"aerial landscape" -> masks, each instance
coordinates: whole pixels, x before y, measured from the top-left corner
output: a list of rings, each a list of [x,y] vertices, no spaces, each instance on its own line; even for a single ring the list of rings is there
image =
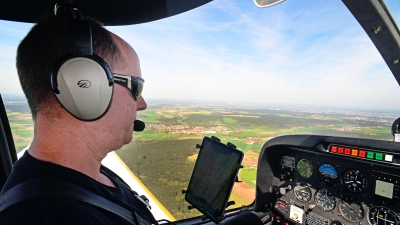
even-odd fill
[[[200,214],[194,210],[188,210],[182,191],[186,189],[197,157],[198,150],[195,146],[201,143],[204,136],[217,136],[224,143],[231,142],[246,155],[243,161],[243,168],[239,174],[239,182],[235,184],[231,197],[236,203],[232,208],[250,204],[255,198],[255,185],[258,157],[264,143],[277,136],[295,134],[312,134],[362,138],[384,140],[392,140],[391,126],[396,117],[394,113],[348,109],[330,109],[306,107],[279,107],[273,106],[183,102],[149,101],[147,110],[138,113],[138,118],[146,122],[146,129],[142,132],[133,132],[133,141],[129,144],[122,147],[117,153],[126,164],[146,186],[171,213],[177,219],[186,218]],[[23,99],[7,97],[4,100],[17,151],[21,150],[30,144],[33,137],[33,123],[29,108]]]

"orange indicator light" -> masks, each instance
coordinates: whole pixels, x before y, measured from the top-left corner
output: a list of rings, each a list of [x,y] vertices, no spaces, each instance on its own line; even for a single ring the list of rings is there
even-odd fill
[[[358,156],[358,150],[356,149],[352,149],[351,154],[353,156]]]

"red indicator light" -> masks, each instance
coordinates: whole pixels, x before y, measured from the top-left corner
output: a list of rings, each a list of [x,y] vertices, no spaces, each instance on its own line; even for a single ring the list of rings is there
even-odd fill
[[[336,154],[337,150],[337,146],[331,146],[331,152],[335,152]]]
[[[366,151],[362,150],[360,150],[359,153],[359,157],[361,157],[365,158],[366,156]]]
[[[343,154],[344,152],[344,148],[343,147],[339,147],[338,149],[338,153]]]
[[[349,155],[350,155],[351,151],[351,149],[349,148],[345,148],[344,154]]]
[[[353,156],[358,156],[358,150],[356,149],[352,149],[351,154]]]

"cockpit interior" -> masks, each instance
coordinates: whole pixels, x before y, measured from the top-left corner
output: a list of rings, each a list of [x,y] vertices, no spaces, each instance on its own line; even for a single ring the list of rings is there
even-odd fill
[[[373,140],[311,135],[289,135],[275,138],[267,142],[263,147],[258,163],[256,195],[255,203],[245,209],[233,210],[230,214],[239,214],[243,211],[252,210],[256,212],[270,212],[272,217],[271,224],[288,225],[288,224],[331,225],[356,224],[387,225],[400,225],[399,213],[400,209],[400,160],[399,143]],[[235,220],[235,216],[229,216],[221,224],[228,223]],[[177,224],[192,224],[194,220],[178,222]],[[204,221],[193,224],[208,224]]]
[[[291,137],[281,137],[266,144],[259,161],[260,169],[257,175],[257,186],[256,209],[265,207],[269,207],[275,214],[276,219],[281,218],[277,224],[285,224],[287,219],[288,223],[307,224],[399,224],[400,221],[398,217],[400,197],[400,183],[398,143],[344,138],[317,136],[293,136]]]
[[[357,138],[314,135],[303,135],[292,134],[272,138],[263,145],[258,158],[254,203],[246,206],[227,210],[218,224],[248,224],[244,222],[237,222],[236,219],[245,212],[253,213],[259,217],[262,223],[273,225],[400,225],[400,142]],[[400,84],[400,32],[393,19],[383,5],[381,0],[342,0],[345,5],[358,21],[379,51],[396,80]],[[155,8],[160,11],[147,17],[138,8],[133,11],[137,16],[124,18],[117,15],[119,10],[114,10],[112,14],[106,15],[107,0],[98,5],[102,10],[91,9],[94,16],[98,16],[107,21],[112,25],[128,25],[145,22],[174,15],[192,9],[209,1],[196,1],[192,4],[183,4],[179,7],[168,9],[166,1],[158,1],[159,5],[155,7],[150,4],[141,3],[143,7],[150,11]],[[17,160],[15,149],[11,144],[6,144],[13,141],[8,123],[7,116],[4,112],[1,116],[0,159],[0,190],[12,168],[12,164]],[[47,9],[47,4],[52,5],[54,1],[47,1],[37,5],[37,13],[25,14],[26,7],[21,11],[16,3],[7,2],[6,7],[0,8],[0,20],[29,21],[33,18]],[[166,220],[159,224],[175,224],[179,225],[200,224],[216,224],[205,217],[199,216],[171,222]],[[398,120],[393,126],[392,131],[395,141],[400,135]],[[28,1],[24,2],[28,5],[33,4]],[[121,14],[129,14],[128,10]],[[88,7],[86,3],[82,6]],[[123,1],[119,1],[123,6]]]

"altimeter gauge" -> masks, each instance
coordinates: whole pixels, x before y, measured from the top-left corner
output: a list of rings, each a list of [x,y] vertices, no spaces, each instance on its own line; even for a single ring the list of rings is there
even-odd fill
[[[342,216],[347,220],[351,222],[358,222],[362,220],[364,218],[365,212],[361,204],[361,203],[358,202],[351,198],[345,197],[346,198],[342,198],[339,202],[339,211]]]
[[[343,185],[350,191],[354,193],[360,193],[365,191],[368,185],[368,182],[364,174],[360,171],[356,169],[350,169],[345,172],[343,178]]]
[[[294,187],[294,194],[296,198],[300,201],[304,202],[308,202],[312,197],[312,193],[310,188],[306,185],[298,185]]]
[[[400,225],[400,219],[399,217],[395,212],[388,208],[379,206],[379,207],[374,206],[369,209],[368,216],[368,221],[370,225]]]
[[[329,211],[333,210],[336,206],[336,202],[334,194],[332,192],[325,188],[324,188],[320,190],[315,194],[315,201],[318,207],[325,211]]]

